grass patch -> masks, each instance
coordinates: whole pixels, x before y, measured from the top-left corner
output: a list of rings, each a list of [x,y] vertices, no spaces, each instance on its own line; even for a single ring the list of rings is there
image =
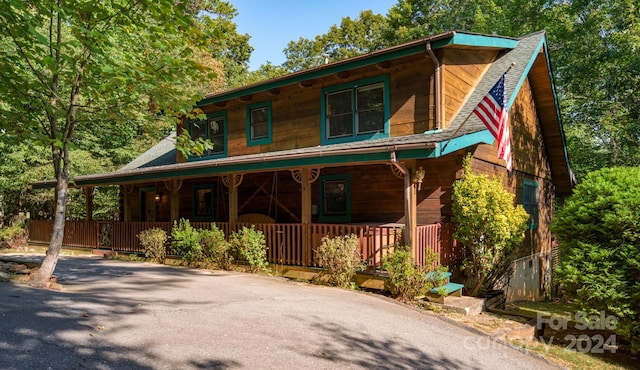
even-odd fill
[[[519,315],[537,319],[538,314],[545,316],[561,317],[573,320],[575,313],[579,310],[578,306],[572,303],[560,302],[544,302],[522,301],[511,303],[507,306],[507,310],[512,311]]]
[[[509,327],[527,320],[522,317],[533,318],[540,316],[566,319],[566,328],[559,328],[560,324],[556,323],[556,328],[547,327],[542,340],[531,340],[513,339],[512,343],[538,354],[560,365],[570,369],[637,369],[639,361],[638,355],[631,354],[628,342],[623,338],[610,331],[602,330],[579,330],[576,326],[577,322],[575,316],[579,309],[577,305],[565,302],[523,302],[509,303],[506,312],[512,312],[520,317],[511,317],[506,315],[483,312],[480,316],[455,317],[451,318],[490,334],[502,327]]]

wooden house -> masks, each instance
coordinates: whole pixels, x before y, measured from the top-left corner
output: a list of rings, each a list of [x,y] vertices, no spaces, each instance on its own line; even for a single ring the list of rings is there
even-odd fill
[[[229,232],[247,222],[266,232],[270,262],[313,267],[313,250],[325,235],[355,233],[361,239],[361,253],[373,272],[379,268],[385,245],[400,241],[412,247],[417,263],[423,263],[423,253],[430,248],[439,252],[444,265],[459,262],[460,252],[451,241],[451,184],[461,176],[462,159],[471,152],[474,171],[504,175],[505,186],[531,214],[530,226],[520,256],[508,298],[537,298],[544,294],[550,270],[552,238],[548,228],[552,215],[554,198],[570,195],[573,185],[555,91],[545,32],[538,32],[518,39],[461,32],[449,32],[208,96],[197,105],[206,115],[206,120],[181,124],[195,137],[205,137],[214,143],[213,149],[198,157],[183,158],[175,149],[173,136],[166,139],[117,172],[75,177],[74,186],[86,188],[88,211],[91,215],[91,191],[95,186],[120,185],[121,218],[113,222],[67,222],[65,243],[124,251],[139,251],[137,233],[154,225],[170,229],[172,221],[183,218],[205,225],[215,222]],[[472,111],[505,72],[510,122],[513,171],[506,171],[504,161],[497,157],[497,141]],[[50,221],[32,221],[31,238],[47,240]]]

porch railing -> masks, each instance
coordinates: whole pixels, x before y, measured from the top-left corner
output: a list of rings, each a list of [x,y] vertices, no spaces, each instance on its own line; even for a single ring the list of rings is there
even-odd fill
[[[358,250],[363,260],[367,263],[369,271],[380,271],[381,262],[387,252],[386,246],[403,243],[401,229],[392,227],[371,225],[335,224],[258,224],[254,227],[264,233],[268,249],[267,256],[270,263],[304,266],[316,266],[314,255],[314,251],[321,243],[322,238],[353,234],[358,238],[359,244]],[[160,228],[170,234],[172,222],[129,222],[107,221],[66,221],[63,245],[67,246],[104,249],[122,253],[144,253],[138,238],[140,232],[152,228]],[[418,226],[416,246],[413,253],[417,264],[423,265],[426,261],[425,257],[429,249],[440,254],[440,264],[449,265],[458,261],[460,257],[453,246],[452,227],[449,223]],[[53,224],[52,220],[29,220],[28,227],[30,241],[49,243]],[[215,224],[228,236],[243,226],[250,227],[252,224],[220,222]],[[192,226],[199,228],[210,228],[211,222],[191,222]]]

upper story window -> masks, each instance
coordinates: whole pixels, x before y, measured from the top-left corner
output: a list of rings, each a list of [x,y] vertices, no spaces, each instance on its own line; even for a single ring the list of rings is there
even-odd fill
[[[247,145],[252,146],[252,145],[269,144],[272,140],[271,134],[272,130],[271,128],[272,124],[271,115],[271,102],[261,102],[247,106]]]
[[[389,88],[388,75],[382,76],[326,88],[322,90],[321,118],[323,123],[321,127],[323,144],[327,144],[387,137],[389,136]]]
[[[189,129],[192,139],[203,138],[207,139],[213,143],[213,148],[207,151],[200,156],[193,156],[189,159],[197,159],[213,157],[224,157],[227,153],[226,139],[227,133],[227,121],[225,112],[218,112],[213,114],[208,115],[206,119],[201,121],[191,121],[189,125]]]
[[[523,208],[527,211],[529,215],[528,226],[529,229],[537,229],[539,224],[539,190],[538,183],[530,180],[525,179],[523,180],[522,197],[522,204]]]

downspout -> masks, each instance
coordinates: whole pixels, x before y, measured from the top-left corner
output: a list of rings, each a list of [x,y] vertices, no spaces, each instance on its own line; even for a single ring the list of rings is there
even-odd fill
[[[433,51],[431,47],[431,42],[427,40],[426,47],[427,53],[428,53],[435,65],[435,94],[435,110],[436,130],[442,129],[441,108],[441,65]]]
[[[404,235],[405,241],[405,245],[412,246],[411,234],[411,213],[410,209],[411,193],[411,174],[409,170],[403,165],[397,161],[396,152],[392,150],[390,160],[392,165],[398,169],[404,176],[404,203],[405,225]]]

